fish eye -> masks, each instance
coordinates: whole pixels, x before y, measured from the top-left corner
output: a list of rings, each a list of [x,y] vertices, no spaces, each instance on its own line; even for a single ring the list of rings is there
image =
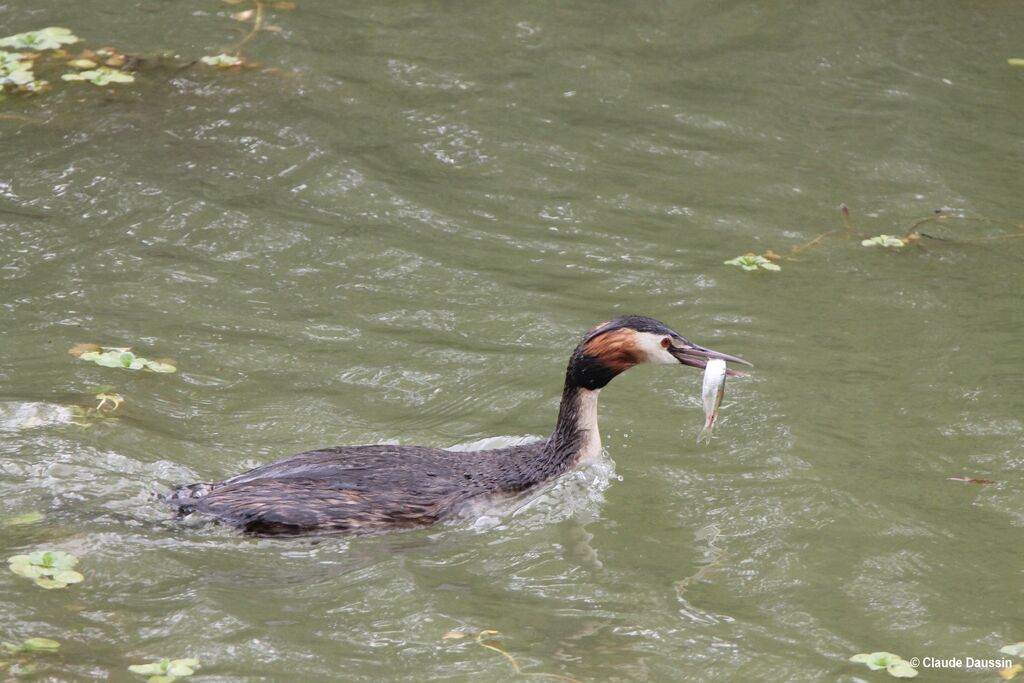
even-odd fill
[[[663,337],[661,341],[661,344],[662,348],[667,349],[671,346],[671,340],[667,337]]]

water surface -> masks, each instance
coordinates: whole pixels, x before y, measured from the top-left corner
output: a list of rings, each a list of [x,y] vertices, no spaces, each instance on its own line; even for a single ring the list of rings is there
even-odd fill
[[[1020,55],[1024,8],[1013,2],[588,3],[396,4],[299,1],[296,11],[274,11],[243,53],[258,67],[232,72],[182,64],[238,43],[246,29],[214,0],[68,3],[0,1],[0,34],[64,24],[89,41],[152,57],[133,85],[102,90],[81,84],[0,105],[0,519],[40,510],[44,521],[2,529],[2,557],[51,547],[77,554],[85,583],[48,592],[11,573],[0,576],[1,640],[46,636],[63,642],[60,654],[36,658],[51,680],[129,680],[127,665],[163,656],[200,658],[202,680],[515,680],[510,663],[472,638],[490,628],[524,669],[588,681],[881,680],[847,657],[879,649],[917,657],[996,657],[1000,646],[1023,639],[1020,556],[1024,370],[1021,239],[972,240],[1020,235],[1024,73],[1005,62]],[[700,373],[684,368],[641,368],[616,380],[601,396],[605,458],[514,508],[426,531],[359,539],[262,540],[173,521],[153,496],[180,482],[220,479],[278,457],[325,445],[390,442],[442,446],[543,436],[552,428],[567,355],[584,329],[629,311],[655,316],[695,341],[754,361],[751,378],[731,381],[716,440],[698,448]],[[130,373],[73,360],[65,351],[77,342],[133,346],[142,356],[177,358],[179,374]],[[127,399],[116,415],[86,428],[69,423],[69,405],[92,405],[95,385],[110,385]],[[771,273],[745,273],[721,263],[745,251],[782,253],[836,230]],[[860,238],[904,232],[942,207],[948,217],[929,224],[930,238],[897,251],[861,248]],[[992,680],[995,673],[924,669],[921,680]],[[958,475],[994,480],[994,485],[948,481]]]

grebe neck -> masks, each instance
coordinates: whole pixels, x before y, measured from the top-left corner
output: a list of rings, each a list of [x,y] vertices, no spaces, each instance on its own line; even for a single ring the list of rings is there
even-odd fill
[[[601,442],[598,426],[598,396],[601,389],[586,389],[567,382],[561,400],[558,417],[554,430],[545,445],[542,456],[544,469],[548,471],[550,476],[556,476],[583,462],[593,462],[601,453]]]

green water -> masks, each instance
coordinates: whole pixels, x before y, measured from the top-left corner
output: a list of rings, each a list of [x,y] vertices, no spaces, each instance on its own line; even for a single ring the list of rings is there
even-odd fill
[[[109,45],[151,57],[134,84],[106,89],[66,83],[39,97],[7,97],[0,114],[0,519],[39,510],[43,521],[0,529],[0,557],[54,547],[80,556],[84,583],[48,592],[9,572],[0,573],[0,641],[44,636],[62,641],[60,653],[35,656],[39,680],[143,680],[125,667],[161,657],[199,657],[198,681],[526,681],[473,635],[491,628],[526,673],[546,672],[584,681],[882,681],[888,676],[845,661],[852,654],[886,649],[906,657],[995,658],[1001,645],[1024,640],[1021,550],[1024,450],[1023,239],[971,240],[1020,234],[1024,73],[1005,59],[1024,56],[1024,7],[1015,2],[342,3],[300,0],[295,11],[272,10],[243,53],[258,67],[236,72],[183,63],[241,41],[246,29],[216,0],[69,3],[0,0],[0,33],[67,25],[94,47]],[[260,540],[174,521],[153,495],[177,483],[223,478],[272,459],[323,445],[384,442],[444,446],[545,435],[553,424],[567,354],[586,328],[627,311],[656,316],[696,342],[753,360],[753,376],[731,381],[714,443],[698,447],[700,373],[686,368],[640,368],[616,380],[601,396],[605,459],[558,482],[522,505],[426,531],[323,542]],[[141,356],[178,359],[174,376],[103,368],[66,355],[75,342],[134,347]],[[115,419],[70,425],[67,405],[91,405],[93,385],[109,385],[126,398]],[[773,273],[744,273],[721,262],[748,251],[781,253],[836,230]],[[890,251],[860,247],[860,238],[901,233],[942,207],[949,216],[924,230],[938,237]],[[993,670],[922,669],[920,681],[997,680]],[[963,475],[995,484],[948,481]]]

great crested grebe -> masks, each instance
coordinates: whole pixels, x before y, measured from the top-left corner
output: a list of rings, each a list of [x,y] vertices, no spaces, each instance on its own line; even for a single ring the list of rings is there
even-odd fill
[[[166,498],[183,515],[196,511],[251,533],[267,535],[344,532],[363,533],[429,525],[473,509],[473,505],[497,498],[511,498],[564,473],[579,462],[595,458],[602,448],[597,423],[598,392],[620,373],[641,363],[681,364],[704,369],[706,360],[715,358],[750,365],[746,360],[693,344],[662,323],[647,317],[630,315],[605,322],[588,331],[570,357],[556,425],[551,436],[538,442],[497,449],[463,452],[416,446],[373,445],[335,447],[306,452],[265,465],[219,483],[200,483],[177,487]]]

